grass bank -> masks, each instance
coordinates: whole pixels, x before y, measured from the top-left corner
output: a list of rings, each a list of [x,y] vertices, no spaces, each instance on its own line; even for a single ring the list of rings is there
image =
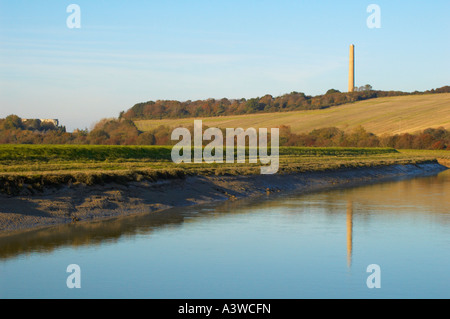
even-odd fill
[[[123,184],[133,181],[155,181],[163,179],[177,179],[199,175],[252,175],[260,173],[260,163],[252,164],[248,163],[196,164],[176,164],[171,161],[171,146],[105,146],[83,145],[0,145],[0,192],[10,195],[29,194],[40,192],[45,188],[79,184],[92,185],[100,185],[113,182]],[[351,168],[371,167],[396,164],[416,164],[439,160],[443,163],[450,163],[450,153],[446,151],[430,151],[398,150],[387,148],[318,148],[296,147],[279,147],[280,161],[278,174],[321,171]]]

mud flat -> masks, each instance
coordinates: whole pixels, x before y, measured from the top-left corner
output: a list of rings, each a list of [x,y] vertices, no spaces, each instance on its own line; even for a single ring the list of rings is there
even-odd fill
[[[160,211],[170,208],[260,196],[265,196],[283,192],[294,192],[303,193],[332,188],[347,187],[404,178],[436,174],[448,168],[435,161],[428,163],[369,167],[298,173],[267,175],[223,176],[190,176],[185,178],[164,180],[156,182],[145,181],[122,184],[109,183],[111,184],[90,186],[82,185],[45,188],[41,193],[29,195],[9,196],[0,193],[0,235],[9,235],[16,232],[54,225],[85,222],[135,214],[142,214]]]

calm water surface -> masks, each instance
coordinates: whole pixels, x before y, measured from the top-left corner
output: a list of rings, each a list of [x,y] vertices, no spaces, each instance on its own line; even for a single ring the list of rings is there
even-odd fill
[[[117,219],[111,221],[60,226],[0,239],[0,298],[288,298],[450,298],[450,170],[438,175],[303,195],[271,195],[263,200],[253,201],[247,200]],[[69,289],[66,285],[67,274],[66,269],[69,264],[78,264],[81,269],[81,289]],[[381,288],[369,289],[366,284],[369,264],[378,264],[381,270]]]

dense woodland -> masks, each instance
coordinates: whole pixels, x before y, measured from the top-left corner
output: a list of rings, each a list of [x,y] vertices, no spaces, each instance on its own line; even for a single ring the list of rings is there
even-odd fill
[[[83,130],[77,130],[72,133],[66,132],[65,127],[56,127],[52,124],[47,123],[43,124],[38,120],[26,121],[15,115],[11,115],[4,119],[0,119],[0,144],[79,144],[102,145],[170,145],[178,142],[170,140],[172,129],[166,126],[159,126],[151,131],[140,132],[131,120],[125,119],[104,119],[98,122],[91,131]],[[416,134],[385,135],[381,136],[368,132],[361,126],[351,131],[343,131],[334,127],[316,129],[311,132],[303,134],[293,134],[289,126],[280,126],[280,146],[337,147],[390,147],[400,149],[431,149],[450,150],[450,131],[443,128],[430,128]],[[189,128],[193,133],[193,125]]]
[[[188,100],[183,102],[171,100],[164,100],[150,101],[136,104],[128,110],[120,113],[119,118],[131,120],[197,117],[204,117],[261,113],[297,111],[302,110],[321,109],[343,104],[364,100],[381,97],[421,94],[446,93],[450,93],[450,86],[447,86],[422,92],[416,91],[411,93],[398,91],[381,91],[373,90],[369,84],[358,88],[355,92],[350,92],[343,93],[337,90],[333,89],[328,90],[324,95],[312,96],[305,95],[304,93],[294,92],[277,97],[270,95],[248,99],[212,99],[192,101]]]

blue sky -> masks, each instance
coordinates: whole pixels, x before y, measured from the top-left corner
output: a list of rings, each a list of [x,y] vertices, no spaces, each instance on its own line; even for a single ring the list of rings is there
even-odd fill
[[[14,113],[24,118],[56,118],[70,130],[88,127],[102,118],[118,116],[119,112],[139,102],[162,99],[191,100],[213,98],[249,98],[271,94],[276,96],[298,90],[309,95],[322,94],[331,88],[347,91],[349,45],[355,43],[356,67],[356,86],[371,84],[375,89],[413,91],[439,87],[450,84],[450,0],[422,1],[244,1],[205,1],[77,1],[47,0],[43,1],[0,0],[0,118]],[[81,29],[69,29],[66,24],[68,4],[79,4],[81,11]],[[381,29],[368,29],[366,22],[370,14],[365,10],[372,2],[381,8]]]

